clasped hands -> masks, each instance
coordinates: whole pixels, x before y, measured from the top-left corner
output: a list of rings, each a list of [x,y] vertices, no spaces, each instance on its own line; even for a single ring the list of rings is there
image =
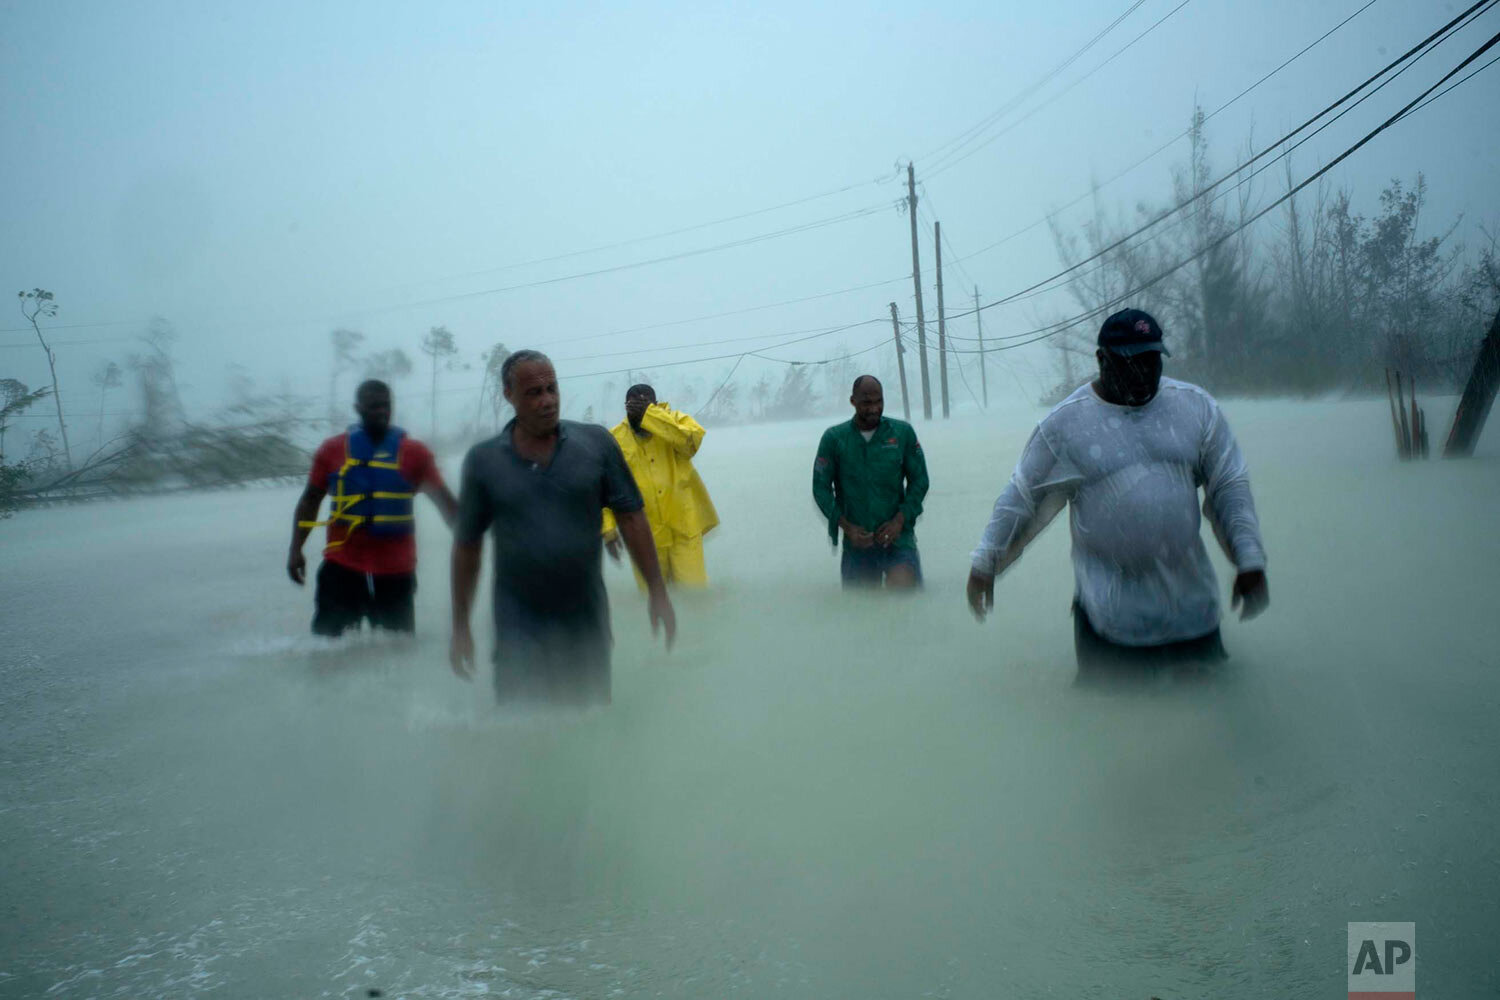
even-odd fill
[[[881,525],[872,533],[845,519],[841,521],[840,526],[852,547],[859,549],[866,549],[876,546],[888,548],[898,540],[904,530],[905,520],[903,513],[897,512],[895,516]]]

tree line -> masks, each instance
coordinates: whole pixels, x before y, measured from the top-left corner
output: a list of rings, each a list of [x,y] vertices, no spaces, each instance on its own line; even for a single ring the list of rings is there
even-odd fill
[[[1129,305],[1152,312],[1164,326],[1173,355],[1171,372],[1225,396],[1383,392],[1385,369],[1399,370],[1434,391],[1456,392],[1472,368],[1484,331],[1500,308],[1500,232],[1481,226],[1482,243],[1471,249],[1454,238],[1460,219],[1431,224],[1426,178],[1393,179],[1367,207],[1348,190],[1320,186],[1286,202],[1277,225],[1243,226],[1256,209],[1256,181],[1248,174],[1217,194],[1202,109],[1192,116],[1187,160],[1171,170],[1171,204],[1183,209],[1137,238],[1124,239],[1162,209],[1145,201],[1128,211],[1107,209],[1095,189],[1091,217],[1074,229],[1052,221],[1052,239],[1064,267],[1079,267],[1066,283],[1067,295],[1089,320],[1067,325],[1051,338],[1059,380],[1040,402],[1056,401],[1093,375],[1093,330],[1104,313]],[[92,453],[75,455],[45,322],[59,307],[51,292],[38,288],[19,293],[20,308],[47,359],[51,384],[34,388],[14,378],[0,378],[0,511],[51,493],[111,495],[139,490],[225,484],[303,473],[309,432],[346,426],[352,376],[393,382],[424,374],[428,399],[426,438],[459,442],[500,429],[506,411],[500,370],[511,351],[499,341],[466,361],[447,326],[432,326],[413,345],[426,370],[404,348],[368,346],[363,332],[343,327],[331,330],[327,417],[315,417],[316,403],[287,391],[260,393],[244,370],[232,370],[224,403],[205,421],[189,421],[175,383],[175,330],[165,320],[152,320],[125,364],[106,359],[90,375],[100,403]],[[630,371],[585,390],[581,419],[609,424],[619,419],[625,388],[636,381],[654,383],[660,397],[712,424],[804,418],[840,408],[854,376],[868,371],[886,381],[890,412],[900,412],[890,349],[856,357],[842,343],[817,362],[784,364],[779,374],[740,375],[737,361],[720,373]],[[448,429],[438,425],[442,376],[479,370],[473,416]],[[129,372],[139,396],[129,422],[113,437],[106,436],[105,415],[110,394],[123,389]],[[15,419],[50,400],[56,426],[19,435]],[[965,383],[964,354],[948,360]],[[1294,184],[1288,160],[1284,183]]]
[[[1101,310],[1182,260],[1191,262],[1130,298],[1129,304],[1153,313],[1167,332],[1173,372],[1223,395],[1383,391],[1386,368],[1407,372],[1435,391],[1456,392],[1472,367],[1483,333],[1500,307],[1500,264],[1496,232],[1481,226],[1483,244],[1471,250],[1453,237],[1461,219],[1433,224],[1428,215],[1430,193],[1424,176],[1389,181],[1373,206],[1362,208],[1351,191],[1320,186],[1287,201],[1276,224],[1241,230],[1241,223],[1255,212],[1255,182],[1247,176],[1223,195],[1206,194],[1214,178],[1202,109],[1191,120],[1189,160],[1172,171],[1173,204],[1189,206],[1154,234],[1114,247],[1127,234],[1162,210],[1144,202],[1131,213],[1107,211],[1095,192],[1092,217],[1076,230],[1051,227],[1058,253],[1067,267],[1103,254],[1068,285],[1070,296],[1085,311]],[[1060,381],[1054,397],[1082,381],[1092,364],[1092,338],[1083,331],[1054,338]],[[1285,161],[1287,191],[1293,184],[1289,161]]]

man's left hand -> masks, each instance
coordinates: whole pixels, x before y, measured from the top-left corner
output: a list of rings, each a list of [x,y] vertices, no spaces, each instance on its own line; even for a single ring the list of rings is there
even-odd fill
[[[1261,570],[1240,572],[1233,583],[1231,602],[1231,610],[1240,609],[1240,621],[1247,621],[1261,614],[1269,605],[1269,591],[1265,572]]]
[[[651,589],[648,596],[648,612],[653,636],[657,634],[659,627],[664,629],[666,646],[669,651],[675,642],[676,626],[675,612],[664,586],[658,586]]]
[[[894,517],[878,527],[875,533],[875,542],[883,547],[890,547],[901,535],[904,529],[905,522],[904,513],[898,511]]]
[[[987,615],[993,610],[995,577],[971,568],[966,588],[966,598],[973,614],[978,622],[983,623]]]

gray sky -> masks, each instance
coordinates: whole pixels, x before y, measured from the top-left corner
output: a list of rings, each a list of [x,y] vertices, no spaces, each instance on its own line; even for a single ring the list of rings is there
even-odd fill
[[[212,407],[230,362],[313,395],[327,392],[328,329],[344,324],[365,332],[370,347],[415,347],[429,326],[447,324],[470,362],[492,342],[549,348],[566,376],[737,351],[735,344],[668,350],[672,345],[786,333],[886,317],[888,300],[912,315],[908,220],[896,211],[898,163],[914,157],[924,189],[924,266],[931,267],[930,217],[941,218],[954,254],[966,256],[1042,218],[1185,129],[1195,100],[1212,111],[1364,3],[1192,0],[1107,67],[947,170],[932,153],[1029,88],[1128,8],[1127,0],[1081,0],[1066,4],[591,5],[444,3],[422,10],[395,4],[15,3],[0,10],[0,171],[8,183],[0,268],[8,293],[41,285],[57,294],[59,314],[56,329],[65,402],[78,414],[97,412],[87,374],[105,357],[124,361],[150,315],[173,321],[191,404]],[[1426,172],[1432,232],[1465,215],[1457,236],[1471,243],[1500,216],[1499,66],[1377,139],[1332,175],[1369,214],[1385,181]],[[1264,143],[1301,122],[1463,8],[1429,0],[1379,0],[1345,27],[1210,123],[1215,166],[1226,167],[1251,134]],[[1500,29],[1496,9],[1297,154],[1296,175],[1314,171]],[[987,300],[1028,285],[1059,266],[1046,226],[946,268],[950,311],[968,305],[976,282]],[[1180,0],[1147,0],[1074,64],[1019,107],[1023,114],[1057,94],[1171,11]],[[1109,206],[1166,200],[1183,142],[1104,189]],[[864,211],[872,212],[764,242],[596,276],[498,292],[490,290],[676,254]],[[0,375],[46,385],[45,363],[16,314],[0,326]],[[1062,293],[986,312],[986,335],[1021,330],[1072,311]],[[740,315],[576,342],[577,338],[750,307],[906,276],[903,282]],[[775,351],[781,358],[822,358],[841,343],[856,351],[891,335],[875,324]],[[827,196],[716,226],[545,263],[506,266],[674,230],[822,194]],[[454,401],[479,380],[474,372],[443,375]],[[397,403],[425,408],[425,379],[412,379]],[[1024,373],[1048,364],[1035,350],[1005,359]],[[692,370],[716,382],[730,361]],[[591,357],[635,348],[662,350],[628,357]]]

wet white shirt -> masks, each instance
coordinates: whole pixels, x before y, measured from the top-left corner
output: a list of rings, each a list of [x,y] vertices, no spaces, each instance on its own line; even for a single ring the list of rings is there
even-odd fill
[[[1050,412],[1035,429],[971,559],[974,570],[997,576],[1018,559],[1024,547],[1068,503],[1077,598],[1096,631],[1108,640],[1125,645],[1153,645],[1201,637],[1219,626],[1219,604],[1214,571],[1201,537],[1197,489],[1205,489],[1203,508],[1225,553],[1240,572],[1264,569],[1266,562],[1244,459],[1215,400],[1195,385],[1163,377],[1157,396],[1141,407],[1110,404],[1099,397],[1090,384],[1079,388]]]

